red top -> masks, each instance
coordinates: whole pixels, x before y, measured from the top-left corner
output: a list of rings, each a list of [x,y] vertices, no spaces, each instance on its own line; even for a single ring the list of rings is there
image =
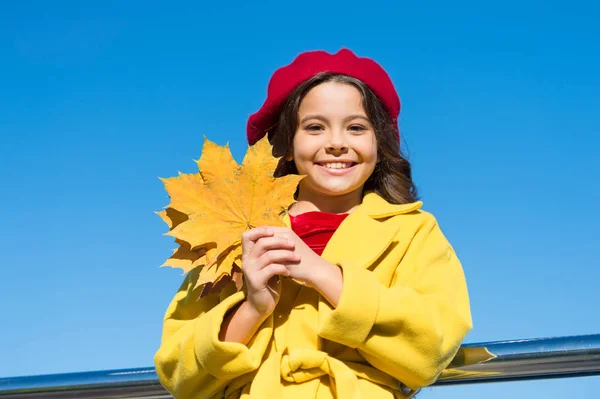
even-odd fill
[[[315,211],[311,211],[295,216],[290,215],[291,227],[294,232],[317,254],[321,256],[324,249],[332,236],[342,222],[349,214],[337,214]]]

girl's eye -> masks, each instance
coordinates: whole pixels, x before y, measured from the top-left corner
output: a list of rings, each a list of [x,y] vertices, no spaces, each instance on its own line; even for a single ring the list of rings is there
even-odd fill
[[[349,127],[349,130],[356,132],[361,132],[367,129],[363,126],[359,125],[353,125]]]
[[[322,126],[318,125],[308,125],[310,126],[306,127],[306,130],[311,131],[318,131],[322,130]]]

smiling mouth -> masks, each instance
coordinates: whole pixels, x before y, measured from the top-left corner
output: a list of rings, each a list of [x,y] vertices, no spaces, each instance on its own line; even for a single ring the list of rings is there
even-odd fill
[[[316,164],[327,169],[338,170],[348,169],[358,164],[355,162],[321,162]]]

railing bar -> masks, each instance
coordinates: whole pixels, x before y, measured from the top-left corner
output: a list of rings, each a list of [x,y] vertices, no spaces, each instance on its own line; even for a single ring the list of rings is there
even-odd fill
[[[582,336],[503,341],[463,345],[448,369],[444,371],[435,385],[451,385],[532,380],[587,377],[600,375],[600,334]],[[160,384],[153,368],[137,368],[112,370],[30,376],[22,376],[0,379],[0,399],[64,399],[68,398],[89,399],[168,398],[169,396]]]

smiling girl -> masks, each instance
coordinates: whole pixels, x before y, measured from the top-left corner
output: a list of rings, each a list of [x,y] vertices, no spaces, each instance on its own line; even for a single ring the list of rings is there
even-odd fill
[[[422,210],[412,179],[410,163],[401,155],[397,122],[401,104],[388,74],[375,62],[344,49],[335,54],[318,51],[300,54],[292,63],[277,70],[269,82],[267,99],[259,111],[248,119],[247,137],[250,145],[268,134],[275,155],[281,157],[275,176],[293,173],[307,176],[299,184],[296,201],[282,218],[287,227],[262,226],[242,234],[242,266],[246,290],[236,293],[233,285],[201,300],[186,299],[198,276],[190,272],[166,312],[161,345],[155,357],[156,371],[163,386],[177,399],[192,398],[409,398],[420,388],[433,383],[453,358],[472,325],[467,287],[461,264],[432,215]]]

